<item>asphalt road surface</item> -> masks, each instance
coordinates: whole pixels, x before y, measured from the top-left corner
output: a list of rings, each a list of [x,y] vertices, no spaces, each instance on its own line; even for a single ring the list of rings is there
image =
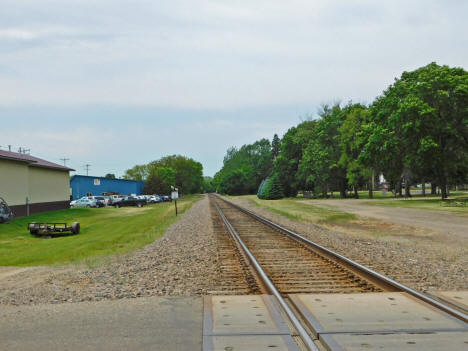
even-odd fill
[[[148,298],[126,299],[109,301],[25,306],[0,306],[0,350],[160,350],[174,351],[201,350],[202,340],[202,299],[193,297],[152,297]]]

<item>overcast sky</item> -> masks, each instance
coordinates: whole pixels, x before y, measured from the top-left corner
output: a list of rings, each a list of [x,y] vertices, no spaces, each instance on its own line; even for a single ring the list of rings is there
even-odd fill
[[[468,68],[468,1],[445,0],[385,1],[316,1],[310,0],[270,1],[106,0],[0,0],[0,148],[30,147],[33,155],[57,162],[63,157],[70,158],[68,164],[83,175],[85,163],[91,164],[90,175],[103,175],[110,172],[121,176],[127,168],[177,152],[202,162],[205,175],[213,175],[221,166],[226,149],[284,132],[308,116],[315,115],[319,104],[350,100],[369,103],[401,74],[432,62]]]

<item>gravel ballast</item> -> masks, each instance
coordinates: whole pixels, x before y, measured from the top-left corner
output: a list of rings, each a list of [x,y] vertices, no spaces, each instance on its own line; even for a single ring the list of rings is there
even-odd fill
[[[275,213],[267,209],[257,206],[248,200],[238,198],[231,201],[306,237],[307,238],[394,279],[416,289],[423,291],[446,290],[468,290],[468,246],[460,246],[454,249],[450,243],[432,242],[416,237],[403,237],[400,241],[393,238],[361,238],[341,232],[327,229],[314,224],[295,221]]]
[[[0,270],[0,305],[21,305],[47,303],[60,303],[168,295],[195,296],[210,294],[235,294],[236,290],[228,291],[232,275],[240,273],[232,268],[235,264],[231,261],[231,268],[226,267],[223,257],[236,257],[231,252],[224,233],[218,222],[212,219],[213,213],[207,195],[181,216],[180,220],[171,226],[163,237],[141,249],[131,253],[109,258],[107,263],[102,263],[97,267],[80,266],[16,268],[11,271]],[[395,279],[420,290],[455,290],[468,289],[468,260],[467,249],[462,247],[456,257],[448,258],[441,257],[441,247],[439,243],[432,248],[415,242],[394,242],[382,239],[359,238],[330,230],[308,223],[297,222],[255,205],[244,199],[234,199],[235,202],[308,238]],[[249,286],[237,281],[237,293],[249,293]]]
[[[96,268],[68,266],[63,268],[37,267],[24,270],[20,268],[19,273],[2,278],[0,288],[0,303],[18,305],[26,304],[95,301],[106,299],[133,298],[141,296],[174,295],[202,295],[217,289],[214,285],[223,280],[217,249],[217,243],[213,228],[208,199],[206,196],[196,203],[174,224],[168,230],[164,236],[153,243],[135,252],[111,258],[111,262]]]

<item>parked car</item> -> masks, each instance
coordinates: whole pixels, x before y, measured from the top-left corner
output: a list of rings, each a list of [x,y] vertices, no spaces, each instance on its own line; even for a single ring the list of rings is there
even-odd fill
[[[80,199],[87,199],[96,201],[96,207],[105,207],[106,205],[106,201],[104,197],[105,196],[85,196]]]
[[[98,208],[99,207],[103,207],[107,206],[107,201],[105,197],[103,196],[94,196],[95,201],[96,200]]]
[[[106,206],[111,206],[112,204],[112,200],[111,196],[107,195],[101,195],[105,200]]]
[[[137,197],[137,198],[146,202],[147,204],[148,200],[148,195],[139,195],[135,197]]]
[[[162,202],[164,201],[162,197],[163,196],[155,195],[154,195],[156,199],[156,201],[157,203]]]
[[[111,201],[111,205],[115,205],[117,202],[121,201],[124,196],[122,195],[111,195],[110,197]]]
[[[146,204],[146,200],[143,200],[136,197],[130,196],[123,198],[121,201],[117,202],[114,206],[117,208],[125,206],[134,206],[141,207]]]
[[[71,207],[98,207],[97,201],[94,199],[90,199],[87,197],[85,197],[78,200],[72,201],[70,204]]]
[[[152,197],[151,195],[147,201],[149,203],[158,203],[164,201],[157,195],[152,195]]]

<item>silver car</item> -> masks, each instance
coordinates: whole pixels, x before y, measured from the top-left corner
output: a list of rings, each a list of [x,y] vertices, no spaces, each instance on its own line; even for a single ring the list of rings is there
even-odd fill
[[[70,204],[71,207],[97,207],[97,200],[93,199],[85,198],[81,198],[81,199],[73,201]]]

